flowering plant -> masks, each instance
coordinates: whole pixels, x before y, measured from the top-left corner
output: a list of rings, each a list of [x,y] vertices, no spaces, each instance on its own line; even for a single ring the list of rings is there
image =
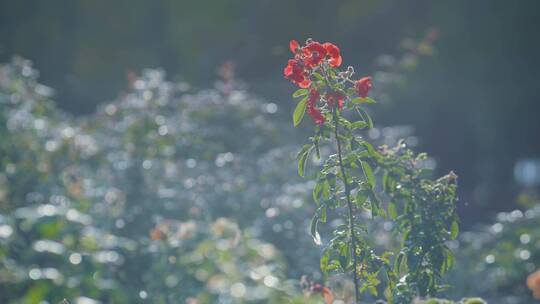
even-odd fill
[[[359,301],[362,293],[368,292],[377,298],[381,292],[389,303],[410,303],[415,296],[424,297],[434,295],[445,287],[440,282],[442,275],[453,266],[453,255],[445,243],[456,238],[458,233],[458,219],[455,209],[456,175],[452,172],[436,180],[430,179],[430,169],[425,166],[426,154],[415,155],[402,141],[395,148],[383,147],[377,149],[361,135],[360,130],[373,128],[373,121],[364,106],[376,103],[369,95],[372,88],[372,78],[368,76],[355,80],[353,67],[341,70],[342,58],[339,48],[331,43],[321,43],[308,39],[302,47],[296,40],[290,41],[290,49],[293,55],[284,70],[284,76],[300,88],[292,96],[300,99],[294,111],[293,118],[294,127],[301,123],[306,111],[315,124],[315,134],[310,138],[311,142],[303,146],[298,155],[298,174],[304,177],[308,157],[313,151],[321,159],[321,146],[330,143],[336,153],[327,157],[316,176],[316,184],[313,190],[313,198],[317,205],[316,212],[311,222],[311,233],[316,243],[323,245],[317,224],[326,222],[329,214],[343,219],[345,223],[337,226],[332,232],[333,236],[325,246],[320,261],[320,267],[324,274],[335,272],[351,273],[354,285],[355,304]],[[401,243],[396,250],[381,250],[371,241],[369,227],[361,218],[382,218],[393,222],[394,231],[401,239]]]

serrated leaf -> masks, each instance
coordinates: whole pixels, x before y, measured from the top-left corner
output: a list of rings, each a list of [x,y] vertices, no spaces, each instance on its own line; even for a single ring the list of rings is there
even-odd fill
[[[331,252],[329,247],[327,247],[323,252],[323,253],[320,260],[320,268],[323,273],[323,274],[327,275],[328,274],[330,257]]]
[[[349,244],[346,242],[344,242],[341,246],[339,254],[339,262],[341,267],[343,271],[346,271],[347,270],[350,263],[350,253]]]
[[[306,89],[299,89],[293,93],[292,96],[295,98],[302,96],[307,95],[309,91]]]
[[[356,109],[359,114],[363,120],[367,123],[369,128],[372,129],[373,127],[373,123],[371,118],[369,114],[363,109],[359,107],[356,107]]]
[[[364,206],[364,205],[367,201],[368,200],[368,196],[364,191],[360,190],[356,193],[355,201],[356,205],[360,208]]]
[[[441,274],[443,274],[445,273],[453,267],[454,263],[454,258],[453,254],[449,249],[445,248],[444,251],[444,253],[445,259],[441,268]]]
[[[361,141],[361,143],[366,149],[371,157],[377,158],[381,158],[382,157],[380,153],[368,142],[364,140],[365,141]]]
[[[322,205],[324,206],[319,207],[320,213],[320,221],[324,223],[326,222],[327,218],[327,211],[326,206]]]
[[[317,230],[317,226],[319,219],[319,217],[317,213],[312,219],[311,221],[310,228],[311,235],[316,245],[320,246],[322,243],[320,236],[320,235]]]
[[[398,256],[395,260],[393,269],[394,273],[399,274],[402,270],[402,265],[404,265],[405,254],[402,252],[400,252]]]
[[[368,289],[371,295],[376,296],[378,295],[378,293],[377,289],[373,286],[369,286]]]
[[[313,75],[313,76],[319,80],[323,81],[325,80],[323,76],[320,74],[316,72],[315,72],[311,74]]]
[[[376,202],[372,199],[370,199],[371,207],[372,218],[375,218],[376,216],[380,216],[384,218],[385,216],[385,214],[381,214],[382,209],[380,209]]]
[[[357,122],[352,123],[350,127],[353,130],[359,129],[363,128],[367,126],[367,123],[364,121],[355,121]]]
[[[332,173],[328,173],[326,176],[326,179],[328,184],[331,189],[334,189],[336,186],[336,175]]]
[[[328,191],[329,187],[327,179],[319,177],[318,181],[313,190],[313,199],[318,205],[320,201],[321,197],[325,199],[328,199]]]
[[[388,214],[392,220],[396,220],[396,219],[398,215],[396,207],[394,203],[392,202],[391,201],[388,205],[387,210],[388,210]]]
[[[382,254],[380,258],[385,264],[390,265],[390,257],[392,257],[394,253],[392,252],[387,251]]]
[[[306,110],[307,104],[307,98],[304,98],[298,103],[294,111],[293,116],[293,123],[295,127],[300,123],[304,116]]]
[[[316,152],[317,159],[320,159],[321,158],[320,154],[319,141],[317,140],[313,142],[315,143],[314,144]]]
[[[451,240],[455,240],[457,237],[459,233],[459,225],[457,221],[458,220],[454,220],[451,225],[450,232],[450,238]]]
[[[362,103],[373,104],[377,102],[373,99],[369,97],[361,98],[363,97],[358,97],[353,99],[352,98],[351,102],[357,104],[364,104]]]
[[[363,171],[367,181],[373,190],[375,188],[376,184],[376,180],[371,167],[368,163],[364,161],[360,161]]]
[[[323,188],[323,183],[326,181],[324,180],[319,180],[315,186],[312,193],[313,199],[317,204],[319,202],[319,198],[322,192]]]
[[[304,171],[308,155],[313,148],[313,145],[304,145],[304,146],[297,156],[298,160],[298,172],[299,176],[303,177],[304,175]]]

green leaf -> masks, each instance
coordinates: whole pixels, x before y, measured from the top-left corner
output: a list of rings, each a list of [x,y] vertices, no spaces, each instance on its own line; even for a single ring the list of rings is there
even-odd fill
[[[313,200],[317,203],[321,202],[320,201],[321,196],[322,197],[326,199],[328,198],[329,187],[328,182],[326,178],[320,178],[320,176],[316,185],[313,190]]]
[[[451,225],[450,234],[450,238],[451,240],[455,240],[457,237],[459,233],[459,226],[457,220],[454,220]]]
[[[341,267],[343,271],[346,271],[350,263],[350,254],[349,243],[345,242],[341,245],[339,256],[339,262]]]
[[[386,265],[390,265],[390,259],[393,255],[395,253],[388,251],[382,254],[380,258]]]
[[[355,104],[364,104],[362,103],[372,104],[376,103],[376,101],[369,97],[361,98],[362,97],[358,97],[351,100],[351,102]]]
[[[375,188],[376,182],[375,177],[373,173],[373,171],[371,167],[368,163],[364,161],[360,161],[364,173],[367,181],[373,190]]]
[[[327,275],[328,273],[329,264],[331,252],[330,249],[330,247],[327,247],[323,252],[323,253],[320,260],[320,267],[323,274]]]
[[[393,268],[393,272],[397,275],[399,275],[401,271],[402,265],[404,261],[405,257],[405,254],[402,252],[400,252],[396,259],[395,259]]]
[[[363,109],[359,107],[356,107],[356,109],[359,114],[363,120],[367,123],[369,128],[372,129],[373,127],[373,123],[371,118],[367,112]]]
[[[335,189],[336,185],[336,181],[337,179],[335,174],[329,173],[326,175],[326,179],[329,186],[332,190]]]
[[[454,263],[454,256],[452,252],[447,248],[444,248],[444,253],[445,259],[441,268],[441,274],[443,274],[445,273],[453,267]]]
[[[382,157],[380,153],[368,142],[364,140],[360,142],[367,150],[370,156],[378,159]]]
[[[394,203],[392,202],[391,201],[388,205],[388,213],[390,217],[392,220],[396,220],[396,219],[398,215],[396,207]]]
[[[357,121],[351,124],[351,129],[354,130],[363,128],[367,126],[367,123],[364,121]]]
[[[382,210],[374,199],[370,199],[371,206],[372,218],[375,218],[376,216],[380,216],[384,218],[386,218],[386,215],[383,209]]]
[[[325,80],[323,76],[320,74],[316,72],[315,72],[311,74],[319,80],[323,81]]]
[[[302,96],[307,95],[309,91],[306,89],[298,89],[298,90],[294,92],[292,96],[295,98]]]
[[[315,147],[317,159],[320,159],[321,158],[320,155],[319,140],[316,140],[313,142]]]
[[[295,127],[299,124],[304,116],[306,110],[307,104],[307,98],[304,98],[298,103],[294,111],[293,116],[293,123]]]
[[[368,199],[368,195],[362,190],[358,190],[356,194],[355,202],[357,206],[357,207],[362,208],[367,201]]]
[[[320,236],[320,235],[317,230],[317,226],[319,219],[319,217],[317,213],[312,219],[311,221],[310,228],[311,235],[315,243],[316,244],[320,246],[322,243]]]
[[[319,207],[317,211],[318,211],[320,221],[324,223],[326,222],[327,218],[327,209],[325,205],[323,205]]]
[[[299,176],[303,177],[304,175],[304,171],[308,155],[313,148],[315,146],[311,145],[304,145],[304,146],[297,156],[298,160],[298,172]]]

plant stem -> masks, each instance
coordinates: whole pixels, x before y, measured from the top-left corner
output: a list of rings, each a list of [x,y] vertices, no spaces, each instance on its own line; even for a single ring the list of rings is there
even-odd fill
[[[354,228],[354,222],[353,207],[351,197],[344,165],[343,166],[341,143],[339,137],[338,129],[339,125],[339,118],[337,113],[337,109],[334,107],[333,111],[333,115],[335,127],[334,131],[337,145],[338,159],[344,185],[348,209],[348,214],[350,234],[350,247],[352,248],[353,262],[353,277],[355,292],[355,303],[359,303],[360,294],[359,293],[358,266],[358,262],[356,252],[356,236]]]

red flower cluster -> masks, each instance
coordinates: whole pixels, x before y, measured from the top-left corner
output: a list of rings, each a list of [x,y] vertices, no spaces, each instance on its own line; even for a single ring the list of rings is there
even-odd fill
[[[317,105],[321,98],[319,91],[320,87],[320,83],[316,86],[312,86],[311,76],[318,67],[322,70],[322,74],[326,75],[327,70],[339,67],[342,63],[342,59],[339,48],[335,45],[331,43],[320,43],[316,41],[308,41],[305,46],[300,46],[296,40],[291,40],[289,46],[290,50],[294,54],[294,58],[289,60],[287,65],[284,70],[284,76],[292,82],[302,88],[310,88],[307,104],[307,111],[315,123],[319,125],[323,125],[325,121],[323,111]],[[323,99],[325,99],[329,109],[337,108],[340,110],[344,107],[344,103],[347,96],[340,92],[333,91],[324,93]],[[364,77],[354,82],[354,87],[359,97],[366,98],[372,86],[371,77]],[[345,72],[340,75],[347,75]],[[348,76],[338,76],[341,77],[350,77]]]
[[[322,44],[314,40],[301,48],[296,40],[292,40],[289,45],[291,52],[295,55],[294,58],[289,60],[287,65],[284,70],[284,76],[292,82],[302,88],[306,88],[310,86],[311,82],[309,78],[309,72],[325,61],[332,67],[338,67],[341,65],[342,61],[339,48],[331,43],[326,43]]]

